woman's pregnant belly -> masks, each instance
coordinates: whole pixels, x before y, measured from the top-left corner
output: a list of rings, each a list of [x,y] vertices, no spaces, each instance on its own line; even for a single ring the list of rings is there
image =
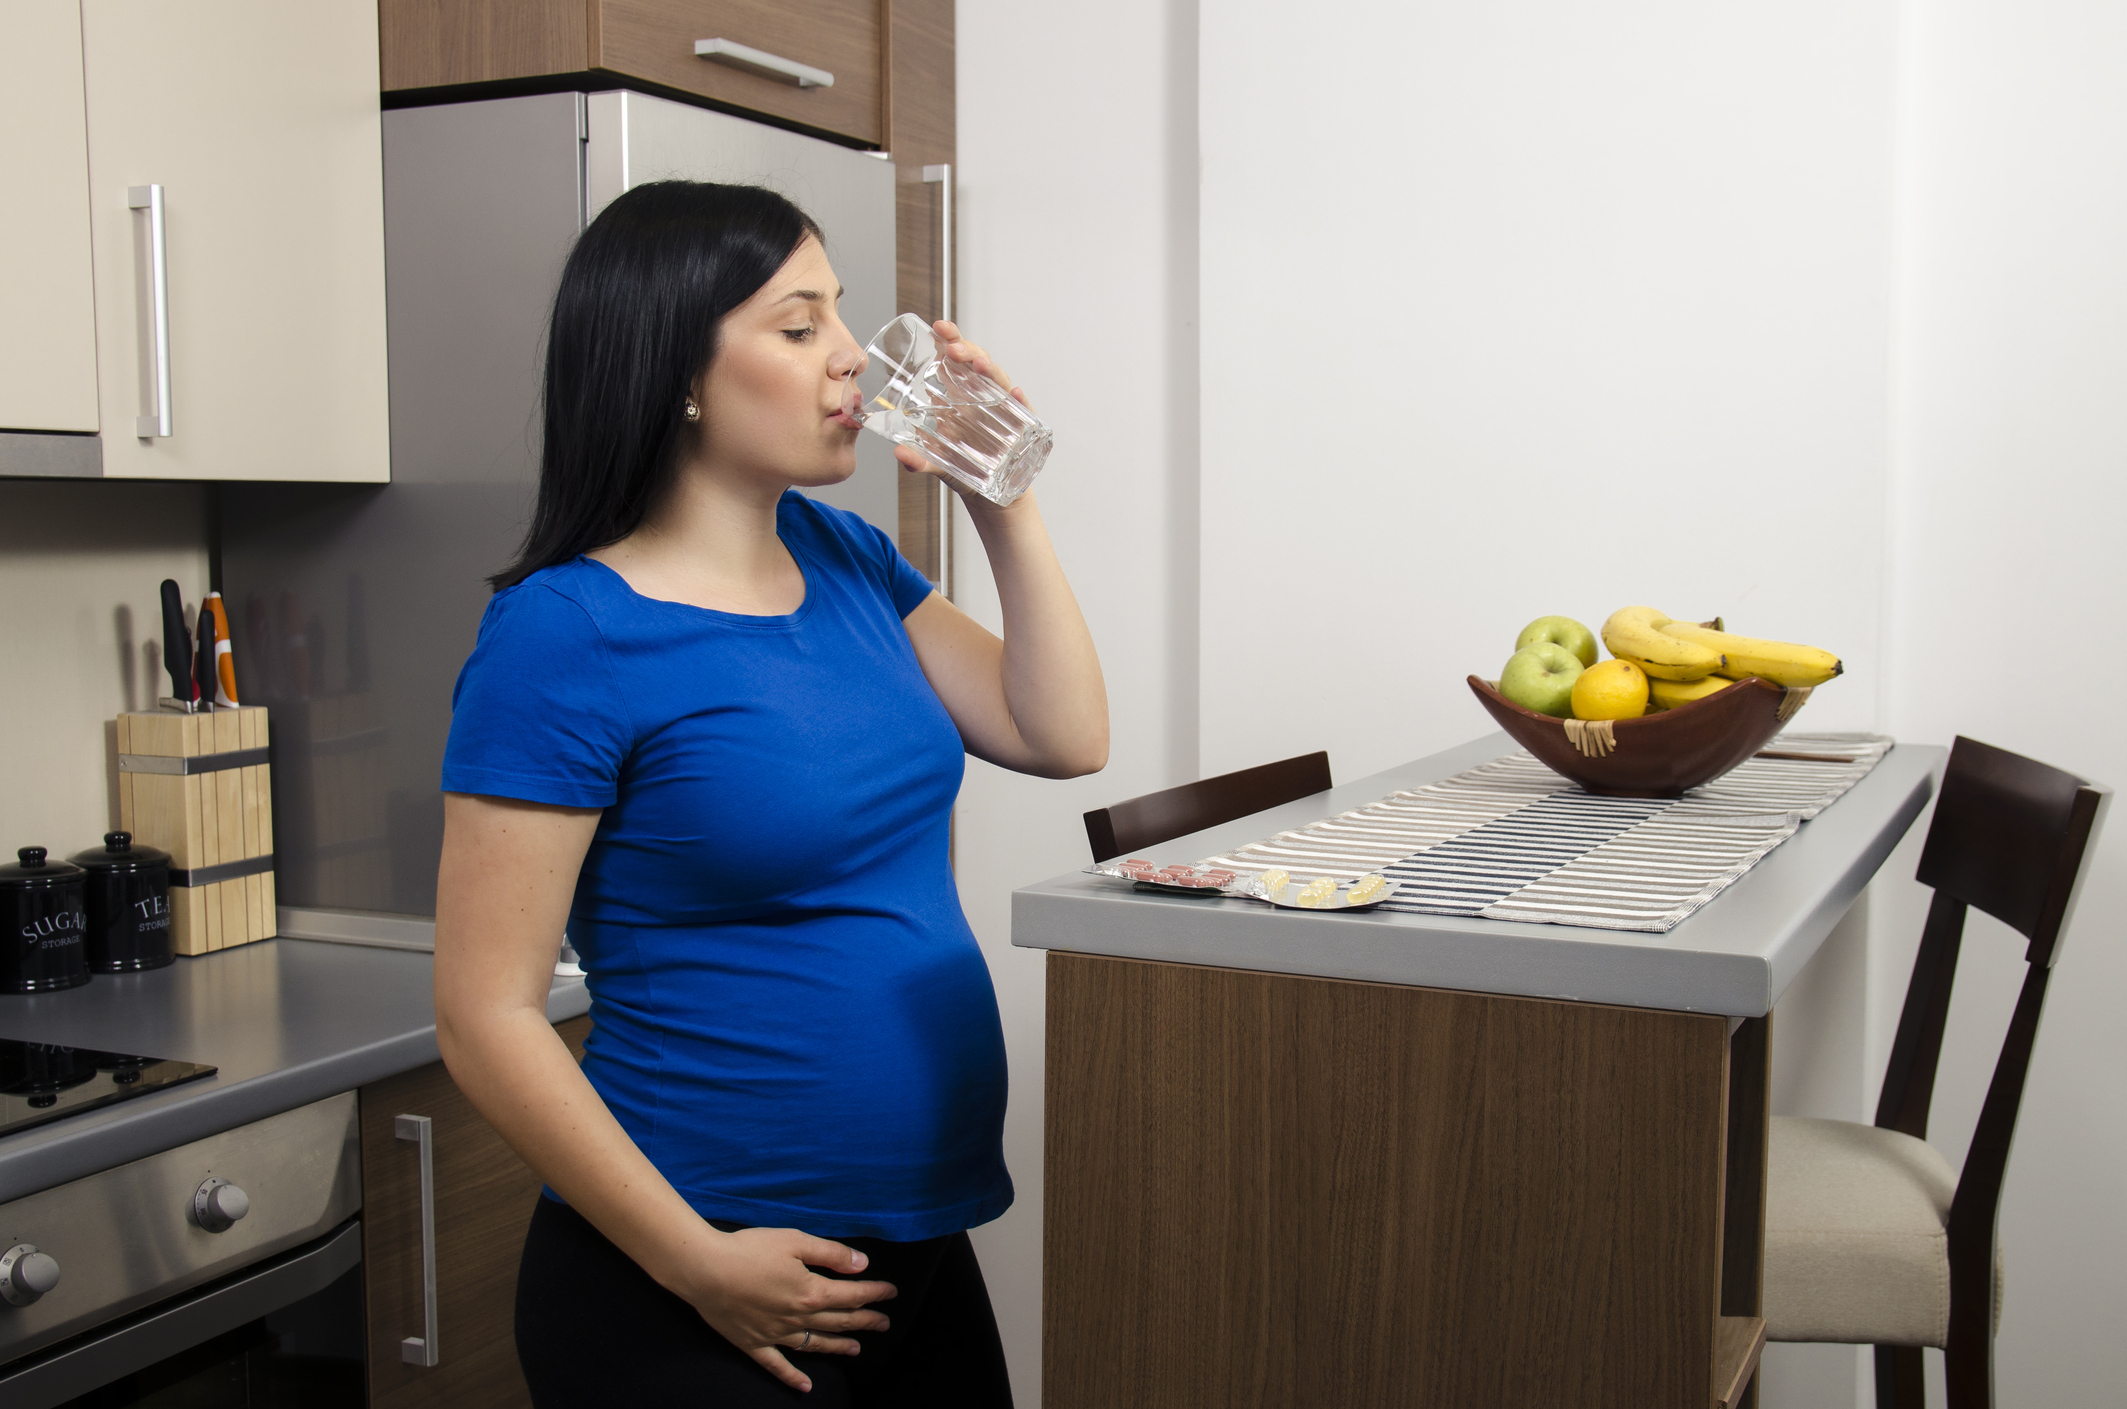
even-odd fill
[[[590,975],[595,1009],[584,1071],[630,1135],[678,1190],[707,1215],[750,1219],[783,1210],[841,1215],[873,1211],[918,1212],[972,1199],[997,1178],[1007,1079],[997,1009],[987,967],[950,892],[943,915],[814,910],[702,927],[652,927],[574,922],[571,935]]]

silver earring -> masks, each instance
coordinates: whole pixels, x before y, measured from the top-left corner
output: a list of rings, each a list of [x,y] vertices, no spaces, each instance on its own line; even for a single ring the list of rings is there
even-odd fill
[[[701,415],[700,408],[690,396],[685,402],[683,413],[685,419],[690,422],[698,422]]]

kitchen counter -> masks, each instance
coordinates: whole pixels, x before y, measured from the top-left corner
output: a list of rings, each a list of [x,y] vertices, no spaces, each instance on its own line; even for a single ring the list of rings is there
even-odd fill
[[[1210,900],[1136,892],[1115,879],[1072,873],[1017,890],[1012,897],[1012,942],[1017,946],[1257,971],[1749,1017],[1768,1014],[1927,804],[1948,754],[1938,746],[1898,745],[1859,783],[1705,907],[1666,934],[1388,912],[1298,913],[1230,897]],[[1190,862],[1374,802],[1391,793],[1432,783],[1516,750],[1507,734],[1496,734],[1244,819],[1135,853],[1160,863]]]
[[[99,976],[82,988],[48,995],[0,997],[0,1037],[211,1063],[218,1074],[0,1138],[0,1203],[437,1061],[431,954],[281,938],[175,962],[171,967],[141,975]],[[590,998],[581,978],[556,978],[547,1002],[548,1018],[556,1022],[588,1012]]]
[[[1162,896],[1075,872],[1013,894],[1013,943],[1053,950],[1046,958],[1043,1403],[1061,1409],[1139,1402],[1210,1409],[1258,1396],[1264,1383],[1312,1386],[1323,1403],[1437,1403],[1549,1401],[1701,1409],[1749,1384],[1765,1329],[1761,1293],[1773,1006],[1926,806],[1946,755],[1942,749],[1903,745],[1733,885],[1666,934],[1382,912],[1291,912],[1240,899]],[[1157,862],[1195,861],[1452,775],[1515,749],[1496,735],[1142,852]]]

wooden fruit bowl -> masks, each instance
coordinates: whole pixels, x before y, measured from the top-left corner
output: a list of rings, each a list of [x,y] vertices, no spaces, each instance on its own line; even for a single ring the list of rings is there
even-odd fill
[[[1472,675],[1468,685],[1501,727],[1542,763],[1593,793],[1619,797],[1670,798],[1725,774],[1755,754],[1781,729],[1807,695],[1807,690],[1790,691],[1757,677],[1743,680],[1702,699],[1644,717],[1610,722],[1609,726],[1580,725],[1532,711],[1506,698],[1490,683]],[[1605,754],[1601,734],[1607,731],[1610,745]],[[1586,743],[1576,744],[1573,734],[1580,734]]]

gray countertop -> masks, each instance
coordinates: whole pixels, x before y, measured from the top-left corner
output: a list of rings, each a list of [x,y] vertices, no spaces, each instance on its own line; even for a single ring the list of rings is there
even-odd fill
[[[80,989],[35,996],[0,996],[0,1037],[209,1063],[218,1074],[0,1138],[0,1203],[439,1060],[432,999],[432,956],[424,953],[283,938],[178,961],[169,968],[142,974],[98,977]],[[557,979],[548,999],[548,1019],[557,1022],[589,1011],[589,996],[581,979]]]
[[[1924,809],[1947,755],[1940,747],[1900,745],[1853,788],[1709,904],[1666,934],[1388,912],[1300,913],[1235,898],[1208,900],[1137,892],[1115,879],[1072,873],[1016,891],[1012,898],[1012,942],[1018,946],[1254,970],[1743,1016],[1767,1014]],[[1160,863],[1195,861],[1447,777],[1516,749],[1506,734],[1499,733],[1308,798],[1135,853]]]

